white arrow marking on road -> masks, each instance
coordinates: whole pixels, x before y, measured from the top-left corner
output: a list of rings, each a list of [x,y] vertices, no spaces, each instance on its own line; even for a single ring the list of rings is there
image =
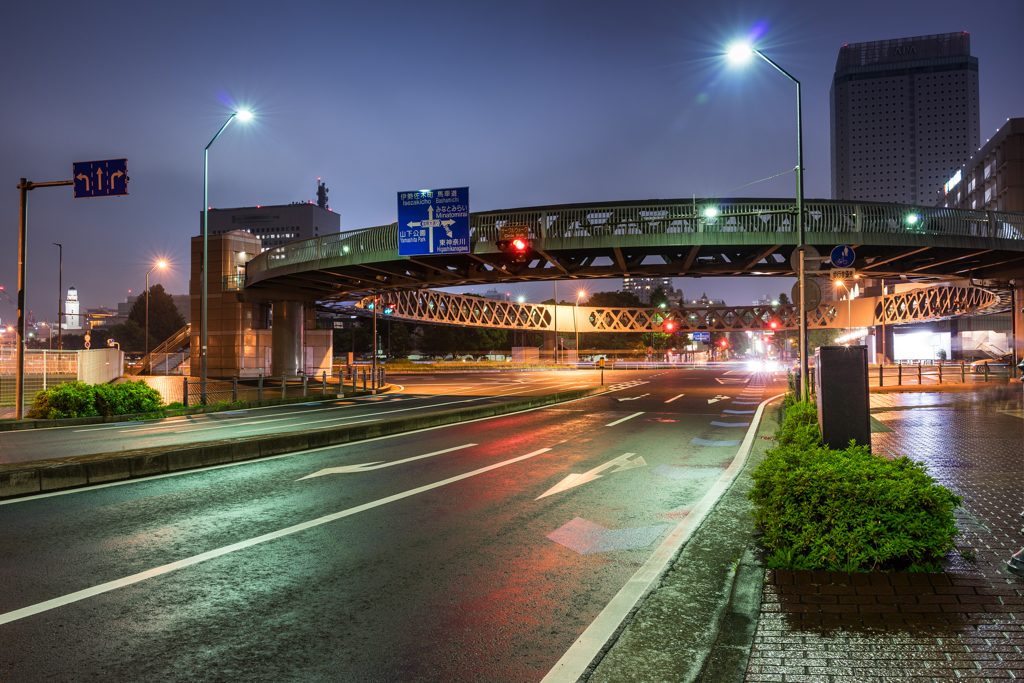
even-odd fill
[[[674,401],[679,398],[684,396],[686,394],[681,394],[676,396],[665,401],[665,403],[669,403]]]
[[[330,474],[338,474],[362,472],[384,468],[438,455],[476,446],[478,444],[466,444],[464,445],[392,462],[376,462],[330,468],[325,469],[298,479],[297,481],[313,478]]]
[[[628,401],[637,400],[640,398],[650,395],[651,394],[647,393],[642,395],[628,398],[618,398],[617,400],[621,402],[624,401]]]
[[[730,397],[723,395],[717,395],[716,397],[712,399],[708,399],[708,403],[710,404],[718,401],[727,399]]]
[[[612,467],[617,467],[609,473],[615,473],[638,467],[643,467],[647,465],[642,456],[632,460],[628,460],[636,453],[626,453],[583,474],[570,474],[558,484],[539,496],[536,500],[571,488],[601,478],[601,472]]]

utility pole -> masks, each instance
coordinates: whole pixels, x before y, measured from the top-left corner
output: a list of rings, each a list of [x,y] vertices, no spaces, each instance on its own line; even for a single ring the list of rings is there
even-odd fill
[[[58,303],[58,315],[57,319],[58,325],[58,351],[62,350],[62,323],[63,319],[62,310],[63,300],[62,277],[62,244],[58,243],[52,243],[59,247],[59,280]],[[52,339],[52,329],[50,335]]]

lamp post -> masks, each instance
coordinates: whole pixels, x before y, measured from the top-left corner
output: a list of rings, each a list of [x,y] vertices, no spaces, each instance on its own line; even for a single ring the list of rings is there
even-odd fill
[[[760,51],[747,44],[742,43],[733,46],[728,53],[731,60],[738,63],[745,62],[752,54],[756,54],[793,82],[796,86],[797,104],[796,112],[797,130],[797,165],[795,169],[797,190],[796,202],[799,263],[799,291],[800,327],[799,332],[801,387],[801,400],[808,400],[809,385],[807,355],[807,331],[805,285],[804,232],[803,199],[804,194],[802,148],[802,116],[801,83],[790,74]]]
[[[846,291],[848,303],[848,325],[847,342],[849,342],[852,335],[852,308],[851,310],[852,303],[852,299],[849,287],[841,280],[836,280],[835,283],[840,286]]]
[[[58,326],[58,350],[62,350],[62,323],[63,319],[62,310],[63,299],[62,278],[62,244],[58,243],[53,243],[54,245],[59,247],[59,280],[58,303],[58,316],[57,320]],[[51,338],[52,336],[52,327],[51,329]]]
[[[205,406],[207,397],[207,358],[208,336],[208,213],[209,206],[208,197],[208,150],[235,117],[244,121],[252,118],[252,113],[246,109],[233,112],[204,149],[204,196],[202,261],[201,278],[201,330],[200,334],[201,376],[201,403]]]
[[[583,290],[578,291],[574,308],[574,327],[576,339],[576,362],[578,368],[580,359],[579,349],[580,351],[578,324],[578,307],[580,299],[586,292]]]
[[[144,362],[148,356],[150,351],[148,342],[149,338],[149,311],[150,295],[149,276],[152,271],[157,268],[163,268],[167,265],[165,261],[160,261],[147,271],[146,276],[146,296],[145,319]],[[150,360],[150,368],[152,364]]]

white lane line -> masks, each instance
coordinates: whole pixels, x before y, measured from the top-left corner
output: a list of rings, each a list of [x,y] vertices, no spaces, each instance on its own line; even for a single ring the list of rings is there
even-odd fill
[[[541,683],[574,683],[581,677],[595,657],[605,646],[618,629],[622,622],[665,570],[669,563],[703,520],[742,469],[751,449],[765,406],[771,401],[784,395],[780,394],[761,402],[733,461],[702,499],[677,526],[644,564],[628,581],[541,681]]]
[[[544,448],[527,454],[437,482],[412,489],[351,508],[226,546],[141,572],[0,615],[0,625],[15,621],[124,587],[180,569],[318,526],[475,476],[525,460],[551,450]]]
[[[450,448],[426,454],[411,457],[397,461],[387,462],[376,462],[351,465],[323,469],[314,473],[300,478],[295,481],[300,481],[330,474],[337,474],[361,472],[369,471],[398,465],[438,455],[452,452],[475,446],[478,444],[467,444]]]
[[[539,411],[551,410],[551,406],[540,406],[503,414],[478,418],[447,425],[441,425],[334,445],[227,463],[195,469],[177,471],[134,479],[129,479],[27,496],[0,500],[0,506],[28,503],[52,497],[87,493],[106,488],[141,484],[166,478],[193,475],[199,475],[215,470],[252,465],[279,459],[360,445],[378,441],[399,438],[422,433],[454,428],[473,423],[494,420],[516,415]],[[604,394],[600,393],[593,396],[587,396],[559,403],[572,403],[587,400]]]
[[[625,417],[613,422],[604,426],[609,427],[614,426],[643,414],[643,412],[639,412],[626,417]]]
[[[676,396],[665,401],[665,403],[670,403],[685,395],[686,394],[680,394]]]
[[[351,422],[344,426],[379,421],[377,418],[367,419],[357,419],[362,416],[349,416],[351,417],[328,418],[321,420],[298,423],[291,425],[296,427],[308,425],[317,424],[328,422],[337,422],[343,420],[356,420]],[[254,429],[243,430],[238,432],[238,434],[246,434],[271,429],[275,429],[277,426],[271,426],[261,427]]]

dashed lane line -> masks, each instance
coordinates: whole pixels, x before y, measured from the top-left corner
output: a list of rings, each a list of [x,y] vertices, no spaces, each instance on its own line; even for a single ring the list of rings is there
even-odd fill
[[[643,412],[638,412],[628,416],[615,421],[604,426],[609,427],[614,426],[626,421],[635,418],[645,413]]]

